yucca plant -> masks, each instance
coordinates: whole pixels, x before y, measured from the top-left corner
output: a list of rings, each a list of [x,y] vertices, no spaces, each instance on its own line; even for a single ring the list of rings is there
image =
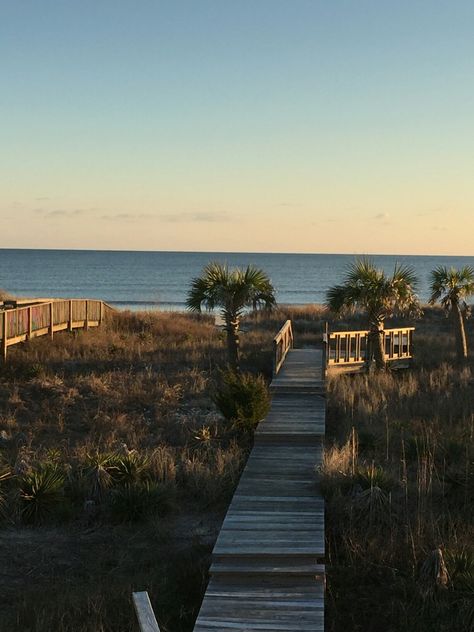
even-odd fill
[[[114,483],[118,475],[118,464],[120,459],[116,453],[104,453],[98,452],[86,454],[86,462],[83,471],[84,476],[88,483],[88,494],[92,500],[100,502],[106,492]]]
[[[149,481],[142,483],[138,483],[116,488],[111,492],[109,506],[111,517],[118,522],[136,522],[159,513],[164,513],[169,510],[173,503],[174,497],[174,492],[172,486]]]
[[[141,455],[135,451],[131,451],[122,455],[116,455],[115,464],[113,475],[114,479],[120,484],[125,485],[131,485],[137,483],[146,479],[149,473],[150,463],[150,459],[145,455]]]
[[[468,592],[474,597],[474,550],[464,550],[459,552],[448,552],[446,556],[446,562],[449,569],[450,578],[451,578],[454,589]]]
[[[386,473],[383,467],[372,465],[371,466],[358,468],[355,475],[355,480],[364,490],[377,487],[385,492],[389,492],[394,488],[395,484],[393,477]]]
[[[53,515],[55,511],[63,501],[64,497],[64,488],[65,478],[64,474],[56,464],[46,463],[39,466],[39,468],[22,476],[19,481],[19,490],[20,512],[22,519],[28,523],[42,523]]]
[[[354,506],[358,522],[366,526],[381,525],[385,524],[389,518],[389,510],[390,508],[388,495],[378,486],[373,486],[356,494],[354,498]]]

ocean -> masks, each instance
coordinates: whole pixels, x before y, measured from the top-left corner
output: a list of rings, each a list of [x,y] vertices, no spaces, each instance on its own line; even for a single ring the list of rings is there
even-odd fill
[[[30,297],[99,298],[118,308],[135,310],[148,309],[183,310],[191,278],[198,275],[209,261],[225,262],[232,266],[244,266],[251,264],[266,270],[276,289],[278,302],[282,304],[299,304],[324,303],[327,288],[341,281],[348,265],[354,261],[355,255],[245,253],[98,251],[0,249],[0,287],[15,296]],[[397,262],[413,266],[419,278],[419,296],[425,302],[428,297],[429,272],[438,265],[456,266],[474,265],[474,257],[376,255],[371,258],[389,273]]]

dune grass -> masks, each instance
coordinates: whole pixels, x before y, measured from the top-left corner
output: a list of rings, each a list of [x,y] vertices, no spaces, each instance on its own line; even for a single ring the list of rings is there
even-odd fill
[[[56,335],[53,342],[41,338],[10,349],[8,365],[0,370],[0,558],[3,602],[0,631],[119,632],[137,629],[131,599],[132,590],[148,590],[163,631],[191,632],[205,589],[210,552],[250,447],[249,433],[223,417],[215,407],[215,389],[225,362],[225,337],[210,317],[181,314],[117,313],[103,329]],[[334,376],[328,380],[328,416],[325,458],[321,474],[321,487],[327,501],[327,631],[469,630],[473,620],[472,599],[474,567],[472,528],[474,403],[472,365],[457,366],[450,326],[438,309],[432,308],[416,326],[416,362],[411,370],[374,375]],[[319,343],[327,314],[319,307],[281,308],[272,314],[260,314],[244,319],[242,339],[242,369],[271,377],[271,340],[286,318],[293,318],[298,346]],[[360,318],[332,324],[339,329],[364,326]]]

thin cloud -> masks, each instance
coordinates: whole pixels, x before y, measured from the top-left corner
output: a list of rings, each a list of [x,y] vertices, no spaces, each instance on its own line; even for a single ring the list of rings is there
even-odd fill
[[[107,214],[100,217],[101,220],[110,221],[121,221],[130,222],[148,220],[156,218],[155,215],[143,213],[139,214],[125,213],[118,213],[116,214]]]
[[[448,209],[449,208],[441,207],[437,207],[435,208],[429,209],[425,211],[418,212],[417,215],[419,217],[423,217],[435,215],[440,213],[444,213],[453,212]]]
[[[51,210],[40,208],[36,208],[38,209],[33,209],[33,212],[43,215],[44,218],[73,218],[81,216],[90,213],[95,209],[55,209]]]
[[[201,223],[207,223],[226,222],[231,221],[231,217],[227,213],[219,212],[183,212],[185,213],[168,214],[160,215],[159,217],[162,221],[170,223],[182,223],[186,222]]]
[[[280,207],[301,207],[302,205],[301,203],[293,202],[281,202],[276,204],[273,206]]]
[[[380,221],[381,220],[387,220],[391,217],[390,216],[388,213],[382,212],[377,214],[372,218]]]

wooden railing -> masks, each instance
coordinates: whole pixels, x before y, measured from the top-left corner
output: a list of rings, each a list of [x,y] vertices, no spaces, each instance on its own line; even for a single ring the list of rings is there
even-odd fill
[[[144,592],[136,592],[132,593],[136,613],[140,628],[140,632],[161,632],[158,624],[147,592],[143,591]]]
[[[274,353],[273,358],[273,374],[276,375],[279,371],[283,363],[288,352],[293,346],[294,341],[291,320],[287,320],[275,337],[273,341],[273,349]]]
[[[82,328],[86,329],[99,326],[103,322],[106,306],[103,301],[84,299],[68,299],[66,300],[56,300],[32,304],[0,311],[0,340],[3,360],[6,360],[8,347],[21,342],[43,335],[49,335],[52,339],[54,332]]]
[[[364,363],[366,360],[367,346],[367,342],[369,331],[365,330],[360,331],[338,332],[326,333],[326,357],[328,366],[347,366],[353,364]],[[384,343],[385,359],[387,362],[399,360],[411,360],[413,357],[413,335],[414,327],[405,327],[403,328],[388,329],[384,331]]]

